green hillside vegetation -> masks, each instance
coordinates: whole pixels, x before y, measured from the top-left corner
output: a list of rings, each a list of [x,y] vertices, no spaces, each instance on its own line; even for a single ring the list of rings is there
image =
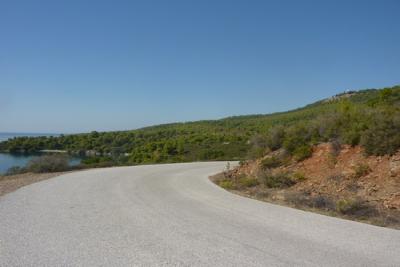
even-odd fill
[[[46,149],[55,150],[66,150],[71,153],[96,155],[86,158],[83,162],[89,165],[128,165],[148,163],[177,162],[204,160],[239,160],[260,157],[268,150],[275,150],[283,147],[298,160],[302,160],[310,155],[312,145],[320,142],[333,141],[354,145],[363,145],[367,154],[382,155],[395,153],[400,147],[400,86],[378,90],[372,89],[344,93],[292,111],[263,115],[239,116],[216,120],[166,124],[129,131],[109,132],[93,132],[85,134],[64,135],[57,137],[24,137],[16,138],[0,143],[0,151],[15,153],[31,153]]]

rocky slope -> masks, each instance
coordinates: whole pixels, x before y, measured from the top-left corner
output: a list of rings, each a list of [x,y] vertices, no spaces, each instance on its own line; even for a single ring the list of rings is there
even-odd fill
[[[293,206],[304,209],[312,209],[324,213],[396,228],[400,228],[400,151],[392,156],[365,156],[360,146],[353,146],[324,143],[313,147],[312,156],[300,162],[295,161],[282,149],[269,153],[261,159],[241,163],[239,167],[212,178],[216,183],[228,189],[254,198]]]

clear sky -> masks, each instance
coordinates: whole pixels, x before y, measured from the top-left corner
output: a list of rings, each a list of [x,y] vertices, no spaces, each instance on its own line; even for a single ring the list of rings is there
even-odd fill
[[[221,118],[227,116],[282,111],[298,107],[345,90],[390,86],[400,84],[400,0],[357,1],[290,1],[220,0],[104,1],[65,0],[33,1],[5,0],[0,2],[0,131],[47,132],[82,132],[94,130],[121,130],[168,122]]]

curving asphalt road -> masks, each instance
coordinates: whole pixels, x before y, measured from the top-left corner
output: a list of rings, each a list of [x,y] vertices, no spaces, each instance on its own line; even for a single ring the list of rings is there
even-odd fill
[[[400,231],[382,228],[324,216],[260,202],[234,195],[212,184],[206,177],[224,169],[225,162],[174,164],[98,169],[68,174],[31,185],[0,198],[0,266],[400,266]]]

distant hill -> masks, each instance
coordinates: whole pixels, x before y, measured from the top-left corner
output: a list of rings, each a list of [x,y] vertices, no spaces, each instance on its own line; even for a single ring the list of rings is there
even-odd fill
[[[385,154],[393,154],[400,146],[400,140],[397,136],[400,131],[400,85],[389,88],[346,92],[291,111],[262,115],[235,116],[222,119],[158,125],[130,131],[102,132],[93,132],[84,134],[66,135],[55,137],[18,137],[0,143],[0,151],[16,153],[30,153],[46,149],[53,150],[66,150],[72,153],[91,156],[83,162],[90,164],[134,164],[168,162],[179,162],[203,160],[237,160],[261,156],[266,149],[274,150],[283,147],[290,153],[295,154],[299,157],[306,157],[311,145],[319,142],[323,142],[334,139],[346,144],[366,146],[367,153],[380,155]]]

